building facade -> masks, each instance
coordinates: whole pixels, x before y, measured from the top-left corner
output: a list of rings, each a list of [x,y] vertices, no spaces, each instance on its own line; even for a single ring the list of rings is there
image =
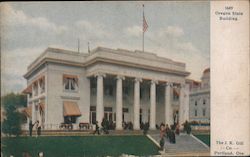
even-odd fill
[[[201,82],[189,80],[190,88],[190,97],[189,116],[190,114],[189,119],[190,121],[194,121],[200,123],[210,123],[210,69],[208,68],[203,71],[203,74],[201,78]]]
[[[137,51],[130,51],[122,49],[111,49],[102,47],[98,47],[87,53],[81,53],[65,50],[53,48],[48,48],[34,61],[28,67],[27,72],[24,76],[27,80],[27,88],[22,92],[27,94],[28,100],[28,106],[25,111],[28,118],[27,124],[31,119],[33,123],[38,120],[41,124],[43,129],[50,130],[58,129],[61,123],[72,123],[76,129],[80,123],[94,124],[97,120],[100,123],[104,117],[110,121],[113,121],[117,130],[123,130],[122,122],[131,122],[135,130],[140,129],[140,123],[149,123],[150,129],[155,129],[156,125],[161,123],[170,124],[177,122],[182,123],[189,118],[189,86],[185,84],[185,79],[190,73],[186,71],[184,63],[177,62],[166,58],[160,57],[153,53]]]

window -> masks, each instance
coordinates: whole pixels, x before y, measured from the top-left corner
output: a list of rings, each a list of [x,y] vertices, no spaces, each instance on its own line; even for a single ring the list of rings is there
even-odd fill
[[[195,110],[195,118],[198,114],[197,113],[197,110]]]
[[[96,122],[96,106],[90,106],[90,120],[91,124],[95,124]]]
[[[104,111],[111,112],[112,112],[112,107],[104,107]]]
[[[38,83],[36,81],[33,86],[34,92],[34,96],[37,96],[38,94]]]
[[[206,103],[206,99],[203,99],[203,105],[207,104]]]
[[[124,95],[127,95],[128,97],[129,93],[129,88],[126,86],[124,87],[123,88]]]
[[[69,124],[76,123],[76,121],[77,117],[75,116],[65,116],[64,119],[64,123]]]
[[[142,99],[143,95],[143,90],[144,89],[140,88],[140,99]]]
[[[91,95],[96,96],[96,92],[97,94],[96,88],[91,88]]]
[[[77,76],[65,75],[64,74],[63,79],[64,90],[69,91],[78,91],[78,80]]]
[[[206,109],[204,107],[203,112],[203,116],[206,116]]]
[[[39,80],[40,89],[40,93],[44,93],[45,91],[45,78],[44,77]]]
[[[113,96],[113,86],[111,85],[107,85],[105,88],[105,95],[112,96]]]
[[[142,109],[140,109],[140,125],[142,122]]]
[[[175,88],[173,91],[173,100],[175,101],[179,100],[179,93]]]
[[[123,113],[128,113],[129,111],[129,109],[127,108],[123,108]]]

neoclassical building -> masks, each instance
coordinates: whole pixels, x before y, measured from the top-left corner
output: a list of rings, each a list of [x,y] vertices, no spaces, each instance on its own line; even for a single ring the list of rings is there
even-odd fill
[[[189,116],[190,114],[189,120],[203,123],[210,123],[210,68],[208,68],[204,70],[201,78],[201,82],[193,81],[189,81],[189,83],[192,82],[190,85],[190,96]]]
[[[135,130],[140,129],[140,123],[144,123],[149,122],[150,129],[155,129],[157,124],[163,123],[170,124],[177,122],[182,123],[189,118],[189,86],[185,83],[185,79],[190,73],[186,71],[184,63],[174,61],[166,58],[160,57],[153,53],[138,51],[130,51],[122,49],[113,49],[101,47],[97,47],[88,53],[81,53],[60,49],[52,48],[48,48],[36,59],[27,67],[27,72],[24,76],[27,80],[27,88],[22,92],[27,94],[28,100],[28,106],[24,111],[28,117],[27,125],[30,119],[34,122],[38,120],[42,123],[42,129],[51,130],[59,129],[60,123],[72,123],[77,130],[79,123],[84,123],[93,124],[97,121],[100,123],[104,117],[109,120],[114,122],[117,130],[122,130],[122,122],[132,122]]]

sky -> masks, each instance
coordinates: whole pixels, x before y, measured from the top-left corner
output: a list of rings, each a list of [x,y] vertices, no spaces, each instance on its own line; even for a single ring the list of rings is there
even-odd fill
[[[99,46],[117,49],[118,48],[133,50],[142,50],[142,4],[145,4],[145,16],[148,26],[144,39],[145,51],[154,53],[160,56],[172,59],[173,60],[186,63],[186,70],[191,73],[188,78],[196,80],[200,80],[203,70],[210,66],[210,9],[209,2],[205,2],[191,1],[187,2],[181,1],[173,2],[169,1],[165,2],[161,1],[155,2],[124,2],[6,2],[0,4],[0,15],[1,21],[0,25],[1,41],[1,95],[11,92],[21,92],[26,86],[26,80],[22,77],[27,71],[27,66],[34,60],[48,47],[60,48],[77,51],[79,38],[80,42],[80,53],[87,53],[89,41],[91,49]]]

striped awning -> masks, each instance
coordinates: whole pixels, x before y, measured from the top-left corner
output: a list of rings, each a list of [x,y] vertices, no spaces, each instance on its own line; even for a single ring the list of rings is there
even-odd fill
[[[32,118],[32,106],[31,105],[27,107],[23,110],[23,112],[27,117]]]
[[[66,116],[81,116],[81,113],[79,108],[76,102],[64,101],[63,106],[63,115]]]

